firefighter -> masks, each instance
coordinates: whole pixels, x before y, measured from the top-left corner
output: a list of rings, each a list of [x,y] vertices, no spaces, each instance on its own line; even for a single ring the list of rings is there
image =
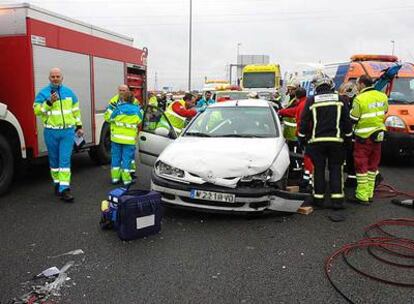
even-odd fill
[[[190,93],[186,93],[182,100],[173,102],[168,106],[165,115],[168,119],[171,124],[179,134],[186,125],[187,120],[192,118],[198,113],[194,108],[193,110],[195,100],[194,96]],[[161,125],[165,124],[167,127],[168,123],[163,123],[164,115],[160,121]]]
[[[350,188],[356,188],[357,184],[353,153],[354,140],[353,138],[351,144],[347,147],[346,154],[345,169],[347,176],[345,183],[345,187]],[[349,81],[341,85],[339,89],[339,93],[344,99],[347,103],[350,110],[352,107],[353,101],[358,92],[357,87],[355,83]]]
[[[167,98],[166,103],[166,107],[167,107],[174,101],[173,94],[171,93],[167,93],[166,96]]]
[[[354,158],[357,180],[357,186],[355,194],[355,200],[363,204],[368,204],[373,199],[375,187],[375,181],[381,157],[381,143],[384,137],[384,132],[386,128],[384,123],[385,119],[385,115],[388,109],[388,99],[385,94],[373,88],[373,81],[368,75],[362,75],[357,81],[357,85],[359,93],[354,99],[350,117],[355,124],[354,132],[355,136],[354,153]]]
[[[105,120],[111,124],[111,152],[112,156],[111,169],[112,184],[117,184],[122,181],[124,185],[128,185],[133,181],[130,173],[131,161],[135,158],[136,140],[137,140],[138,126],[142,121],[143,116],[140,107],[134,102],[135,98],[131,92],[127,91],[114,107],[112,104],[108,105],[105,115]]]
[[[164,93],[163,92],[158,100],[158,105],[160,109],[160,110],[164,111],[166,110],[167,100],[167,95]]]
[[[157,97],[153,92],[149,92],[148,97],[148,105],[152,106],[153,107],[158,107],[158,101]]]
[[[298,135],[301,145],[308,143],[307,151],[311,157],[314,167],[313,204],[317,207],[324,207],[325,190],[325,171],[326,163],[328,163],[330,189],[332,206],[334,210],[344,208],[344,196],[342,174],[343,176],[344,147],[344,143],[351,141],[352,131],[352,126],[349,116],[349,110],[346,102],[334,90],[335,86],[333,80],[321,72],[313,79],[312,83],[315,89],[315,96],[308,98],[303,111]]]
[[[73,202],[74,198],[71,193],[70,189],[71,173],[71,158],[74,142],[75,132],[77,136],[82,137],[84,133],[82,128],[81,115],[78,98],[70,88],[62,84],[63,80],[63,76],[62,71],[58,68],[54,68],[50,70],[49,77],[50,84],[42,89],[36,96],[34,104],[34,113],[41,118],[44,125],[44,137],[48,152],[49,162],[51,174],[54,184],[54,190],[56,195],[61,197],[64,202]]]
[[[287,142],[290,151],[294,153],[299,153],[298,146],[298,140],[296,136],[297,131],[296,124],[297,126],[295,117],[283,117],[282,119],[284,126],[283,130],[283,134]],[[287,83],[287,90],[286,94],[288,98],[288,101],[285,110],[296,106],[297,100],[295,96],[295,90],[300,87],[300,83],[295,79],[297,78],[291,77]],[[291,170],[297,173],[302,170],[301,166],[298,160],[294,159],[291,163]]]
[[[297,102],[295,106],[283,109],[278,112],[279,116],[286,117],[291,117],[295,118],[297,124],[297,128],[296,135],[300,126],[301,116],[307,99],[306,94],[306,89],[300,87],[295,90],[295,97]],[[310,190],[312,183],[313,165],[309,155],[305,150],[303,164],[304,169],[302,179],[299,183],[300,192],[310,192]]]
[[[277,88],[273,94],[272,93],[271,99],[272,105],[275,110],[278,111],[281,109],[282,109],[282,97],[278,89]]]
[[[120,103],[124,102],[124,98],[129,94],[130,90],[128,86],[124,84],[118,86],[118,94],[117,94],[110,99],[109,104],[112,106],[108,108],[106,112],[109,118],[111,113],[110,114],[111,110],[112,109],[116,108],[117,104]],[[130,170],[131,176],[134,180],[136,177],[136,173],[135,150],[134,152],[134,157],[131,161],[131,165]],[[139,101],[134,97],[133,103],[136,105],[139,105]],[[106,117],[105,119],[108,121]]]

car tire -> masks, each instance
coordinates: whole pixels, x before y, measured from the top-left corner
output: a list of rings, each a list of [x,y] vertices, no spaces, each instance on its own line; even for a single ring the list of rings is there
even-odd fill
[[[102,128],[101,136],[99,145],[91,148],[89,151],[89,155],[91,159],[91,160],[100,165],[102,165],[109,164],[111,160],[111,145],[110,132],[110,128],[109,124],[105,123]]]
[[[14,173],[14,167],[15,161],[12,149],[8,140],[4,136],[0,135],[0,195],[4,194],[8,189],[13,179]]]

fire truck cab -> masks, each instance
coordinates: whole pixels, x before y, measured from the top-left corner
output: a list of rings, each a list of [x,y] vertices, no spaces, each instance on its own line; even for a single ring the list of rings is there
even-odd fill
[[[40,8],[29,4],[13,4],[11,5],[0,5],[0,121],[0,194],[5,192],[10,185],[17,163],[24,159],[30,160],[47,155],[47,151],[43,136],[43,125],[33,112],[33,104],[35,96],[39,90],[48,84],[48,73],[51,68],[58,67],[62,69],[65,84],[73,90],[79,98],[86,144],[84,148],[89,150],[90,157],[99,163],[109,163],[110,156],[109,126],[104,122],[103,115],[110,98],[117,94],[117,87],[121,84],[127,84],[141,103],[144,102],[146,82],[146,64],[147,50],[133,47],[133,39]]]

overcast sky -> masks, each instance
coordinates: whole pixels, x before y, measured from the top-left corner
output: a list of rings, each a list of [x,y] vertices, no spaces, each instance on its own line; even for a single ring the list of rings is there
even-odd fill
[[[404,60],[414,62],[414,2],[407,0],[349,0],[345,1],[323,0],[193,0],[193,88],[201,88],[205,77],[217,79],[227,77],[226,65],[236,62],[237,44],[241,43],[240,54],[265,54],[270,56],[272,62],[281,64],[282,72],[293,70],[296,63],[316,63],[320,61],[326,63],[346,61],[353,53],[379,53],[390,54],[392,49],[391,40],[395,40],[396,55]],[[157,87],[169,86],[186,89],[188,76],[188,38],[189,0],[24,0],[46,9],[133,37],[137,47],[149,47],[149,88],[155,88],[155,73],[157,73]]]

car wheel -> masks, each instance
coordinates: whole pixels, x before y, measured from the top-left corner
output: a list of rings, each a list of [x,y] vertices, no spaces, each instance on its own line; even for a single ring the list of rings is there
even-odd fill
[[[98,146],[92,147],[89,151],[89,155],[91,159],[92,160],[98,164],[101,165],[109,164],[111,160],[111,145],[110,132],[110,128],[109,124],[105,123],[102,128],[100,143]]]
[[[12,149],[9,142],[0,134],[0,195],[5,193],[8,189],[13,179],[14,171],[14,158],[13,154]]]

